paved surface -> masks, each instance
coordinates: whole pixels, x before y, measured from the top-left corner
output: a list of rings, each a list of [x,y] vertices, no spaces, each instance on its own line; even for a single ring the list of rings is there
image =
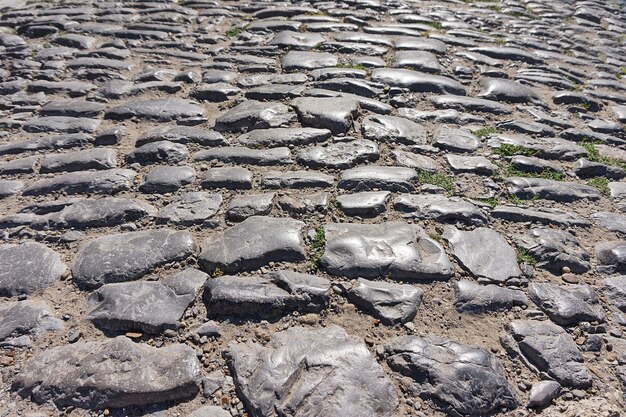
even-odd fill
[[[612,1],[414,1],[352,0],[323,2],[109,1],[0,2],[0,86],[0,415],[5,416],[444,416],[619,416],[624,414],[626,297],[626,138],[626,16],[624,6]]]

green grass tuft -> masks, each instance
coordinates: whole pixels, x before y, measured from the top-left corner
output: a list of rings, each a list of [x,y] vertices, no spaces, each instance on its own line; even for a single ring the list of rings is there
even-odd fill
[[[599,191],[606,195],[610,195],[610,190],[608,184],[609,184],[609,180],[607,178],[603,177],[597,177],[591,179],[587,181],[587,185],[597,188]]]
[[[323,256],[326,241],[325,232],[324,228],[321,226],[316,229],[315,235],[311,241],[310,246],[308,258],[308,265],[311,270],[315,271],[319,270],[321,257]]]
[[[498,147],[493,149],[493,152],[502,156],[509,156],[522,155],[531,157],[538,154],[538,150],[524,147],[519,145],[508,144],[504,143]]]
[[[527,249],[518,245],[516,249],[517,249],[517,262],[520,264],[525,263],[534,267],[536,265],[537,261],[528,251]]]
[[[565,178],[565,174],[548,168],[540,172],[531,172],[521,171],[510,163],[500,162],[495,164],[500,168],[498,173],[493,176],[494,180],[498,181],[502,181],[510,177],[540,178],[558,181],[563,181]]]
[[[595,145],[603,143],[586,138],[578,142],[580,145],[586,149],[588,153],[587,158],[590,161],[600,163],[606,165],[617,167],[626,170],[626,162],[612,158],[601,155],[599,151]]]
[[[442,188],[446,190],[449,194],[453,194],[456,189],[454,178],[444,174],[436,172],[436,173],[431,172],[423,170],[417,169],[416,171],[418,175],[418,180],[420,184],[429,184],[437,186]]]
[[[482,139],[486,138],[494,134],[498,134],[501,132],[498,128],[490,126],[487,126],[472,132],[474,135]]]

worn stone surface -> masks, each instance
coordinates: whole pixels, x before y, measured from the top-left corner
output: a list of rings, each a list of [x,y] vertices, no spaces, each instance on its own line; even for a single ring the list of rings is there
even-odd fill
[[[347,334],[345,330],[335,325],[320,329],[310,329],[298,327],[274,334],[268,345],[233,343],[224,351],[236,383],[246,405],[255,415],[270,416],[277,410],[281,414],[289,413],[295,416],[315,414],[327,416],[344,414],[392,416],[398,402],[396,391],[378,363],[374,360],[363,342]]]
[[[531,300],[545,312],[552,321],[562,326],[575,325],[582,321],[597,322],[604,322],[604,314],[598,300],[597,296],[592,288],[587,285],[573,285],[561,286],[549,283],[531,283],[529,286],[529,296]]]
[[[431,335],[423,337],[415,336],[405,336],[393,339],[386,345],[387,360],[391,369],[414,379],[420,383],[419,391],[426,393],[439,402],[440,407],[462,415],[486,415],[499,411],[516,408],[517,402],[513,389],[507,381],[501,364],[487,350]]]
[[[508,310],[516,306],[528,306],[529,300],[523,291],[501,287],[492,284],[488,285],[481,285],[468,280],[460,280],[455,285],[455,291],[456,295],[455,306],[457,310],[462,312],[479,313],[491,311],[495,311]]]
[[[26,300],[25,301],[9,302],[0,303],[0,341],[13,337],[24,335],[31,335],[36,338],[47,331],[61,330],[63,326],[61,321],[53,316],[52,310],[45,302]]]
[[[169,262],[183,260],[193,253],[196,247],[192,236],[187,232],[168,229],[149,230],[110,235],[94,239],[88,243],[77,253],[72,266],[72,274],[74,282],[81,288],[97,288],[105,284],[128,281],[137,279],[154,268]]]
[[[186,345],[176,344],[160,349],[133,342],[124,336],[97,342],[83,342],[67,346],[56,347],[41,353],[29,362],[16,378],[13,384],[13,389],[39,403],[51,401],[60,407],[73,406],[95,409],[110,407],[118,408],[133,405],[141,405],[188,398],[194,396],[198,390],[197,381],[200,375],[200,365],[192,349]]]

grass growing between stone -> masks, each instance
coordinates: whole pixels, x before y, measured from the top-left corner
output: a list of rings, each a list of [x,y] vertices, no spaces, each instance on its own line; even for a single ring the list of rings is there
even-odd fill
[[[472,132],[473,134],[479,138],[483,139],[488,137],[494,134],[497,134],[501,132],[498,128],[491,126],[486,126],[484,127]]]
[[[446,190],[449,194],[453,194],[456,190],[455,182],[453,178],[447,175],[437,172],[433,173],[428,171],[417,169],[416,171],[418,175],[418,180],[420,184],[429,184],[437,186],[442,188]]]
[[[566,175],[562,173],[549,168],[539,172],[528,172],[520,170],[512,164],[504,162],[496,162],[496,165],[500,168],[499,172],[492,177],[496,181],[502,182],[509,177],[539,178],[540,178],[558,181],[563,181]]]
[[[591,139],[583,139],[578,143],[588,151],[587,159],[590,161],[621,168],[626,170],[626,162],[622,161],[612,158],[601,155],[599,151],[596,146],[597,144],[601,144],[602,142],[590,140]]]
[[[324,228],[321,226],[316,229],[315,234],[311,241],[309,250],[308,259],[308,265],[310,270],[315,271],[319,270],[321,257],[322,257],[324,252],[326,240]]]
[[[504,143],[499,146],[493,149],[493,153],[503,156],[510,156],[521,155],[531,157],[537,155],[538,150],[533,149],[524,147],[519,145],[509,144]]]
[[[225,34],[228,37],[234,37],[245,31],[246,31],[247,25],[246,26],[240,27],[233,27],[226,31]]]
[[[587,181],[587,185],[591,186],[598,189],[601,192],[606,195],[610,195],[610,190],[608,184],[609,184],[609,180],[607,178],[603,177],[597,177]]]
[[[517,250],[517,262],[520,264],[525,263],[529,265],[534,267],[536,265],[537,261],[528,251],[527,249],[518,245],[516,248]]]

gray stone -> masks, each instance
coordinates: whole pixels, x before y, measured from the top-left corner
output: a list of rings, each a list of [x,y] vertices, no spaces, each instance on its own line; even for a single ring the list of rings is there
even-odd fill
[[[520,198],[526,199],[535,198],[551,200],[562,202],[570,202],[582,199],[597,200],[603,196],[600,191],[593,187],[576,183],[536,178],[510,177],[506,181],[507,188],[510,193]]]
[[[531,88],[514,81],[500,78],[495,78],[483,77],[480,81],[480,90],[477,96],[498,101],[503,101],[517,103],[529,103],[541,104],[542,101],[538,94]]]
[[[372,73],[372,81],[377,82],[396,87],[407,88],[415,92],[429,92],[443,94],[448,94],[465,95],[465,89],[461,83],[451,78],[403,69],[393,69],[381,68],[379,69],[374,69]]]
[[[154,334],[162,332],[167,329],[178,329],[179,321],[187,308],[194,300],[197,293],[209,277],[204,273],[194,269],[187,269],[174,275],[157,282],[150,281],[106,284],[91,293],[89,297],[89,302],[92,309],[85,317],[100,329],[113,332],[130,332],[137,331]]]
[[[75,202],[65,207],[60,211],[52,213],[45,217],[45,222],[49,227],[56,228],[72,228],[81,229],[95,227],[109,227],[137,220],[155,215],[156,209],[151,205],[140,200],[135,199],[111,197],[105,197],[97,199],[83,199]]]
[[[60,255],[56,252],[42,244],[34,242],[26,242],[19,244],[6,244],[0,245],[0,296],[9,297],[32,293],[37,290],[46,288],[62,277],[66,273],[67,268]]]
[[[626,276],[618,276],[606,278],[602,281],[605,294],[607,295],[611,303],[621,311],[626,312]]]
[[[595,250],[598,261],[597,271],[605,273],[622,272],[626,272],[626,242],[622,241],[604,241],[596,245]]]
[[[374,217],[384,212],[391,193],[387,191],[370,191],[353,194],[345,194],[337,196],[336,200],[339,208],[348,215],[366,217]]]
[[[591,217],[599,224],[610,231],[622,233],[626,233],[626,215],[619,214],[610,212],[596,212],[592,213]]]
[[[398,165],[404,167],[423,170],[424,171],[435,172],[441,169],[440,164],[432,158],[422,155],[416,153],[408,152],[400,150],[391,150],[391,155]]]
[[[87,118],[77,118],[61,116],[47,116],[43,117],[38,117],[30,119],[23,124],[23,129],[28,132],[38,133],[49,132],[59,132],[72,133],[85,132],[92,133],[96,131],[101,122],[100,120]]]
[[[155,215],[157,222],[164,223],[170,223],[184,225],[189,225],[202,223],[214,216],[218,212],[223,200],[220,194],[211,194],[204,192],[190,192],[182,195],[166,206]]]
[[[72,268],[72,274],[74,282],[78,287],[93,289],[109,283],[115,283],[136,280],[157,267],[170,262],[184,260],[195,251],[196,246],[190,233],[186,232],[167,229],[156,229],[103,236],[92,240],[80,249],[75,258]]]
[[[438,61],[436,56],[433,53],[425,51],[419,51],[409,50],[407,51],[397,51],[395,54],[394,67],[407,68],[427,73],[441,73],[442,68]]]
[[[206,146],[222,146],[228,143],[221,133],[215,131],[189,126],[160,126],[141,133],[138,138],[135,145],[138,147],[152,142],[165,141],[184,144],[191,143],[195,143]]]
[[[294,193],[281,196],[278,201],[278,206],[283,210],[293,215],[305,215],[303,214],[318,212],[323,213],[327,210],[329,203],[329,193],[325,192],[314,192],[316,193],[296,194]]]
[[[193,157],[193,161],[219,161],[223,163],[261,165],[284,165],[293,163],[291,156],[291,151],[286,147],[278,147],[270,149],[252,149],[244,147],[235,146],[233,147],[226,147],[203,150],[196,153]]]
[[[546,269],[554,274],[559,275],[564,267],[568,268],[574,273],[581,274],[587,272],[591,267],[589,261],[590,256],[585,250],[581,248],[577,239],[571,233],[560,230],[541,227],[531,229],[524,235],[518,238],[518,244],[525,249],[537,262],[538,267]]]
[[[353,120],[358,115],[359,105],[357,101],[346,98],[328,98],[304,97],[295,99],[291,103],[294,107],[303,126],[317,128],[328,129],[334,134],[346,133],[352,126]]]
[[[454,152],[473,152],[480,146],[480,142],[478,138],[468,130],[457,128],[452,128],[448,126],[441,126],[434,133],[433,145],[446,150]]]
[[[277,147],[305,145],[318,142],[322,142],[330,138],[331,132],[327,129],[305,128],[276,128],[274,129],[258,129],[242,135],[237,138],[237,142],[245,146],[256,147],[260,146],[269,147]]]
[[[203,117],[205,113],[204,109],[195,103],[187,100],[175,99],[172,98],[168,99],[133,100],[109,109],[105,114],[106,119],[122,120],[131,118],[148,119],[162,122],[176,120],[194,119],[199,117]]]
[[[553,224],[568,227],[588,227],[592,224],[587,220],[577,215],[576,213],[555,208],[539,207],[532,209],[512,206],[498,205],[491,212],[492,217],[508,221],[517,222],[536,222],[544,224]]]
[[[261,102],[253,100],[246,100],[218,117],[215,123],[215,130],[231,132],[245,132],[257,129],[261,129],[277,127],[290,122],[296,117],[286,105],[279,103],[265,102]]]
[[[414,191],[413,181],[417,180],[417,173],[413,169],[401,167],[369,165],[350,169],[342,172],[338,184],[338,188],[354,191],[368,191],[376,189],[390,191],[409,192]]]
[[[481,112],[495,114],[508,114],[512,112],[512,109],[508,106],[494,101],[473,97],[468,97],[457,95],[443,95],[431,97],[429,99],[437,109],[451,109],[466,112]]]
[[[123,336],[96,342],[81,342],[70,345],[50,348],[42,352],[24,366],[13,382],[12,389],[24,397],[30,397],[35,403],[42,404],[50,401],[58,407],[72,406],[90,409],[116,408],[165,402],[193,397],[198,391],[197,381],[200,377],[200,366],[193,349],[185,345],[177,344],[162,348],[156,348],[134,342]]]
[[[394,209],[403,213],[404,217],[412,217],[424,220],[428,220],[433,219],[441,222],[454,221],[452,222],[461,221],[471,225],[480,226],[487,223],[487,216],[476,206],[458,197],[453,197],[449,198],[442,195],[430,195],[400,194],[394,200]]]
[[[206,171],[202,180],[202,186],[205,188],[215,188],[238,189],[251,189],[252,187],[253,173],[243,167],[233,167],[210,168]]]
[[[398,280],[415,281],[444,280],[453,274],[453,267],[440,244],[429,238],[419,226],[406,224],[402,222],[387,222],[380,224],[343,224],[333,223],[325,225],[326,247],[320,262],[326,271],[331,274],[353,278],[359,277],[370,278],[385,276]]]
[[[390,283],[378,281],[371,281],[361,278],[359,278],[354,286],[348,289],[346,296],[349,301],[379,319],[386,325],[391,325],[400,324],[412,321],[416,315],[424,292],[420,289],[411,285],[403,284]]]
[[[458,173],[472,173],[482,175],[492,175],[498,172],[499,167],[483,156],[467,156],[465,155],[447,154],[446,159],[453,172]]]
[[[143,176],[138,188],[142,193],[151,193],[160,194],[174,192],[186,185],[193,183],[196,177],[196,172],[191,166],[157,166],[149,171]]]
[[[274,334],[268,345],[235,343],[229,345],[224,353],[246,408],[255,416],[290,415],[301,417],[312,415],[325,416],[348,415],[390,417],[395,413],[398,402],[396,390],[380,366],[371,355],[366,346],[361,340],[347,334],[345,330],[336,325],[318,329],[296,327]]]
[[[45,173],[68,171],[80,171],[93,169],[100,170],[112,169],[117,167],[117,154],[114,149],[104,148],[94,148],[85,150],[60,154],[49,154],[43,157],[41,161],[40,172]]]
[[[528,407],[542,409],[550,405],[552,401],[560,395],[561,391],[561,385],[555,381],[546,380],[538,382],[532,385],[529,396]]]
[[[338,58],[335,54],[323,52],[313,52],[289,51],[282,59],[282,67],[285,72],[294,71],[312,70],[320,68],[333,67],[338,64]]]
[[[330,282],[324,278],[288,271],[281,271],[261,276],[223,276],[212,279],[206,282],[203,298],[207,308],[207,315],[212,316],[267,319],[278,317],[296,311],[301,313],[314,312],[319,312],[328,306],[330,295]]]
[[[417,389],[425,396],[431,397],[434,401],[434,405],[452,415],[487,415],[515,408],[517,404],[514,391],[507,381],[503,368],[499,361],[487,351],[481,348],[445,339],[430,334],[424,337],[414,336],[404,336],[393,339],[386,345],[387,361],[392,370],[416,380],[419,384]]]
[[[543,310],[550,319],[561,326],[566,326],[575,325],[582,321],[595,322],[600,322],[604,321],[604,315],[597,296],[591,286],[587,285],[573,285],[561,286],[549,283],[531,283],[529,286],[529,296],[532,301]]]
[[[51,314],[52,309],[43,301],[25,300],[24,301],[4,302],[0,304],[0,341],[22,335],[31,335],[36,338],[40,335],[48,331],[52,331],[61,330],[63,326],[62,322]]]
[[[268,215],[272,210],[275,193],[254,194],[235,196],[230,203],[226,214],[229,220],[238,221],[242,221],[251,216],[257,216]]]
[[[44,105],[40,110],[39,114],[46,116],[82,117],[96,117],[107,107],[104,104],[95,102],[77,99],[73,99],[71,100],[59,100],[51,101]]]
[[[517,256],[515,250],[507,242],[501,234],[489,228],[483,227],[468,231],[462,231],[449,226],[445,231],[443,236],[448,242],[450,249],[461,265],[480,281],[504,283],[510,279],[520,277],[522,273],[517,262]]]
[[[303,150],[298,156],[297,160],[302,164],[312,168],[318,168],[343,169],[352,167],[357,164],[368,161],[376,161],[379,157],[379,149],[377,143],[364,139],[355,139],[357,140],[338,141],[325,146],[316,146]]]
[[[302,231],[306,224],[302,222],[286,218],[278,218],[259,216],[253,216],[234,226],[229,228],[224,231],[211,234],[202,244],[202,252],[199,258],[200,265],[207,271],[211,272],[219,268],[222,272],[231,273],[253,270],[272,262],[297,262],[305,259],[305,252]]]
[[[9,197],[16,194],[21,191],[24,187],[24,183],[19,180],[0,180],[0,199],[4,198]]]
[[[612,179],[620,179],[626,176],[626,170],[618,167],[590,161],[584,158],[581,158],[574,163],[572,168],[575,174],[580,178],[606,177]]]
[[[114,194],[121,191],[129,190],[136,175],[135,171],[127,169],[111,169],[100,171],[77,171],[39,180],[26,187],[23,192],[24,195],[38,195],[49,194],[53,192],[63,192],[67,194]]]
[[[187,414],[186,417],[231,417],[230,413],[224,409],[217,406],[207,405],[209,406],[204,406],[199,408],[191,413]]]
[[[130,164],[136,162],[142,164],[162,163],[171,164],[175,164],[185,160],[189,153],[187,147],[183,144],[166,141],[157,141],[144,144],[137,148],[127,155],[127,160]]]
[[[509,310],[516,306],[528,306],[529,300],[521,290],[503,288],[496,285],[481,285],[468,280],[460,280],[455,285],[455,290],[456,296],[455,303],[455,307],[459,312],[478,313]]]
[[[269,171],[263,175],[261,182],[262,186],[266,188],[326,188],[334,186],[335,179],[333,176],[316,171],[290,171],[286,172],[274,171]]]
[[[400,143],[410,145],[419,145],[426,144],[427,140],[427,132],[425,128],[418,124],[410,120],[401,117],[378,115],[370,115],[363,119],[361,130],[364,137],[368,139],[373,140],[390,143]]]
[[[35,167],[39,159],[37,155],[23,158],[0,162],[0,175],[6,175],[28,173],[32,173],[35,171]]]
[[[519,348],[520,352],[530,364],[534,366],[541,372],[545,372],[564,386],[575,388],[586,388],[592,385],[592,377],[584,363],[583,357],[569,334],[562,328],[548,321],[515,320],[510,323],[510,331]]]

